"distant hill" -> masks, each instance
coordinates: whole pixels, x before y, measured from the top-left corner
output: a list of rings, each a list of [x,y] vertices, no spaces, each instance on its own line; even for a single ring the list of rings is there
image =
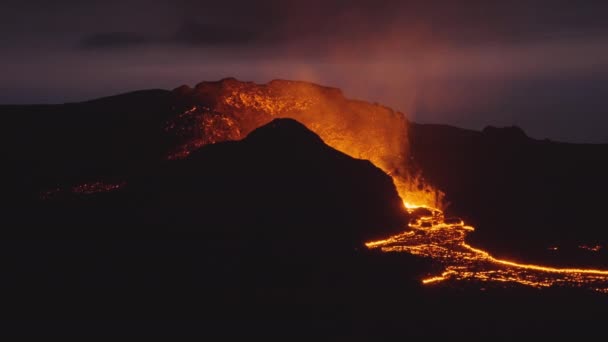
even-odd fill
[[[572,144],[530,139],[519,127],[501,128],[489,127],[480,132],[441,125],[410,124],[411,155],[423,171],[427,180],[446,192],[450,205],[448,211],[463,216],[478,229],[468,239],[478,246],[483,246],[498,255],[523,261],[543,261],[555,264],[564,258],[574,263],[608,265],[608,234],[603,213],[605,209],[608,190],[608,145]],[[588,258],[578,255],[582,260],[577,260],[572,250],[583,244],[597,244],[605,246],[603,253],[588,253]],[[547,251],[550,246],[562,246],[559,252]]]
[[[166,136],[162,123],[171,117],[173,99],[170,91],[156,90],[136,92],[79,103],[59,105],[24,106],[0,106],[0,114],[3,121],[2,132],[5,143],[2,148],[9,175],[4,179],[6,191],[2,194],[12,201],[30,199],[46,188],[96,181],[102,178],[120,178],[131,172],[135,172],[165,157]]]

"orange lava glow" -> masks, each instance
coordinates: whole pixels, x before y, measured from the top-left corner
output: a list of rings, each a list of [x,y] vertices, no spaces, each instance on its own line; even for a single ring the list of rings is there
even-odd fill
[[[423,284],[428,285],[450,280],[464,280],[490,282],[513,283],[539,288],[548,287],[572,287],[592,289],[604,293],[608,293],[608,270],[573,268],[559,268],[530,264],[523,264],[495,258],[485,251],[472,247],[464,241],[468,232],[473,231],[474,227],[466,226],[462,221],[445,218],[441,210],[422,206],[429,213],[422,215],[415,215],[415,210],[422,207],[409,203],[404,203],[406,209],[415,217],[405,232],[383,240],[365,243],[368,248],[380,248],[386,252],[405,252],[415,255],[431,258],[439,262],[445,267],[445,271],[439,276],[431,276],[422,280]]]
[[[295,119],[320,136],[327,145],[352,157],[368,160],[392,177],[401,197],[413,203],[421,203],[434,207],[442,207],[444,194],[426,183],[412,167],[407,157],[409,149],[408,122],[403,114],[381,105],[347,99],[339,89],[321,86],[304,82],[277,80],[262,84],[226,79],[218,82],[204,82],[191,89],[182,91],[195,100],[193,104],[166,124],[165,131],[180,138],[181,145],[167,157],[175,160],[185,157],[192,151],[205,145],[228,140],[240,140],[257,128],[277,118],[288,118]]]

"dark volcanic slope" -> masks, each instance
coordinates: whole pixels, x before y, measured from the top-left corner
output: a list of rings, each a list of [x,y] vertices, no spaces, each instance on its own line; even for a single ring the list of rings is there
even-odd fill
[[[492,251],[511,250],[527,241],[537,249],[540,245],[579,240],[583,243],[605,242],[608,234],[602,225],[604,200],[608,186],[606,179],[608,148],[604,145],[577,145],[532,140],[516,129],[488,129],[482,133],[437,125],[421,125],[411,124],[409,138],[411,157],[422,170],[429,183],[446,192],[453,211],[478,228],[471,238],[490,246]],[[142,91],[74,104],[39,106],[0,106],[0,113],[3,120],[3,139],[2,150],[8,176],[3,178],[2,198],[18,208],[28,207],[30,199],[38,196],[41,191],[103,180],[111,184],[120,183],[147,170],[153,169],[183,142],[177,133],[192,134],[197,137],[207,131],[192,117],[181,115],[193,104],[184,100],[184,94],[193,91],[182,87],[174,91],[154,90]],[[198,93],[207,96],[194,103],[202,106],[195,115],[211,110],[213,118],[232,117],[236,108],[240,119],[270,121],[276,105],[280,116],[310,102],[314,104],[308,111],[325,108],[334,115],[327,125],[341,127],[340,116],[332,112],[332,107],[340,108],[339,113],[349,108],[343,106],[345,100],[337,90],[299,82],[275,81],[266,86],[226,79],[219,82],[201,83]],[[351,100],[351,116],[361,117],[364,123],[359,130],[367,124],[369,113],[391,110]],[[181,124],[176,131],[167,132],[167,126],[177,120]],[[407,122],[389,121],[389,127],[403,127]],[[310,90],[294,93],[287,91],[295,86]],[[230,139],[235,132],[229,130],[228,136],[218,140]],[[355,137],[369,141],[358,132]],[[287,95],[280,91],[285,86]]]
[[[354,159],[325,145],[317,135],[298,122],[288,119],[278,119],[252,132],[243,141],[211,145],[201,149],[182,161],[168,162],[160,171],[133,182],[126,192],[155,207],[177,209],[181,214],[176,218],[173,214],[147,215],[144,219],[150,222],[201,222],[230,226],[279,228],[273,233],[273,238],[283,237],[321,241],[326,240],[335,243],[379,238],[402,230],[407,222],[400,199],[395,189],[391,178],[367,161]],[[271,233],[256,229],[255,235]],[[295,233],[293,227],[299,228]]]
[[[43,231],[25,238],[0,239],[1,317],[6,317],[10,330],[28,334],[42,333],[121,334],[128,332],[200,335],[289,334],[372,332],[389,318],[401,323],[404,319],[385,312],[380,319],[377,312],[385,310],[385,297],[420,290],[418,278],[430,269],[428,263],[410,255],[383,255],[362,247],[365,240],[395,234],[409,221],[391,178],[367,161],[354,159],[329,147],[316,135],[294,120],[278,119],[250,133],[244,140],[205,146],[184,159],[167,161],[130,174],[124,187],[114,191],[91,194],[60,193],[24,208],[22,213],[10,216],[18,223],[30,222],[35,225],[9,225],[15,229]],[[406,298],[400,298],[398,307],[405,307]]]
[[[576,259],[568,258],[569,248],[577,249],[578,244],[599,244],[604,246],[604,253],[591,253],[594,259],[605,253],[608,242],[608,231],[604,219],[608,182],[608,145],[583,145],[559,143],[531,139],[520,129],[515,127],[502,129],[489,127],[480,132],[439,125],[426,125],[412,124],[410,130],[412,156],[421,167],[428,180],[446,192],[451,205],[449,211],[463,216],[478,229],[469,240],[500,255],[527,261],[536,258],[541,260],[550,255],[561,254],[561,258],[577,264]],[[548,246],[560,246],[559,252],[547,252]],[[593,259],[579,261],[586,263]]]
[[[171,92],[163,90],[150,90],[129,93],[85,102],[59,105],[13,106],[0,106],[0,116],[2,120],[2,135],[5,142],[1,148],[9,177],[4,177],[5,187],[3,194],[13,201],[21,196],[30,196],[42,189],[54,186],[97,180],[102,176],[106,178],[121,177],[163,157],[166,138],[162,123],[170,117],[173,100]]]
[[[361,102],[345,100],[337,90],[299,82],[276,81],[264,86],[229,79],[218,82],[202,83],[195,94],[206,96],[194,102],[200,107],[193,117],[181,115],[193,104],[184,100],[184,94],[194,92],[182,87],[173,92],[161,90],[142,91],[80,103],[48,106],[0,106],[0,113],[3,120],[3,139],[2,150],[8,176],[3,178],[2,198],[18,209],[9,211],[17,213],[42,191],[102,180],[111,184],[124,182],[126,178],[137,177],[165,162],[168,154],[184,143],[176,134],[180,132],[191,138],[207,132],[196,119],[209,111],[214,119],[238,115],[239,120],[272,120],[267,111],[281,116],[292,110],[301,114],[300,106],[313,103],[307,111],[326,108],[334,116],[321,115],[329,126],[342,127],[339,113],[351,107],[350,116],[361,118],[354,137],[366,142],[369,138],[361,135],[368,122],[385,122],[374,119],[373,113],[393,113],[382,117],[390,118],[399,116],[390,110]],[[604,200],[608,189],[606,177],[608,149],[605,145],[577,145],[532,140],[516,129],[488,129],[482,133],[437,125],[421,125],[411,124],[409,138],[412,159],[422,170],[429,182],[447,194],[453,212],[464,217],[478,228],[471,238],[490,246],[490,251],[511,250],[527,241],[536,249],[555,243],[605,243],[608,234],[602,225]],[[388,126],[399,128],[408,124],[402,120],[388,120]],[[177,120],[180,124],[175,131],[167,132],[167,126]],[[310,91],[292,92],[286,90],[300,86]],[[238,139],[256,125],[252,125],[246,130],[238,130]],[[235,132],[228,130],[228,136],[218,140],[230,139]],[[375,135],[383,136],[383,131],[374,129]],[[374,148],[367,151],[372,154],[383,149]],[[394,148],[382,152],[393,155]],[[339,135],[330,137],[341,142]],[[284,86],[287,96],[281,92]]]
[[[325,145],[319,137],[294,120],[277,119],[253,132],[242,141],[221,143],[204,147],[183,160],[169,161],[131,175],[123,189],[101,194],[62,194],[48,200],[37,201],[43,215],[23,215],[21,220],[31,219],[49,224],[53,222],[62,225],[75,223],[84,224],[167,224],[173,230],[206,232],[215,234],[234,233],[248,237],[253,244],[270,239],[277,241],[297,240],[322,244],[362,243],[371,238],[380,238],[400,231],[407,223],[407,216],[390,177],[367,161],[354,159]]]

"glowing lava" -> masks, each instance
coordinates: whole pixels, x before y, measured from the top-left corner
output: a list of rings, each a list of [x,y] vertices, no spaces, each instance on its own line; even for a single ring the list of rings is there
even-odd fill
[[[406,208],[415,219],[409,226],[409,230],[386,239],[367,243],[368,248],[380,248],[384,251],[398,251],[431,258],[445,266],[443,274],[422,280],[424,284],[433,284],[449,280],[467,280],[517,283],[535,287],[562,286],[591,288],[603,292],[608,293],[608,270],[555,268],[522,264],[496,259],[486,252],[472,247],[465,242],[466,233],[475,230],[458,219],[445,218],[442,210],[435,208],[443,208],[443,193],[425,182],[417,173],[408,156],[409,148],[408,123],[403,114],[383,106],[345,98],[340,90],[304,82],[277,80],[264,84],[238,81],[234,79],[225,79],[217,82],[203,82],[192,88],[185,86],[176,89],[175,93],[184,103],[183,110],[166,124],[165,130],[176,139],[178,148],[169,154],[169,159],[178,159],[205,145],[225,141],[242,139],[255,129],[268,123],[276,118],[291,118],[299,121],[321,137],[326,144],[354,158],[367,159],[391,176]],[[580,246],[586,250],[599,251],[601,246]]]
[[[468,232],[473,231],[474,227],[466,226],[461,220],[446,219],[441,210],[404,203],[406,208],[415,218],[409,225],[410,230],[384,240],[365,243],[368,248],[380,248],[386,252],[405,252],[420,256],[427,257],[439,262],[445,267],[445,271],[440,275],[427,278],[422,280],[422,284],[433,284],[449,280],[461,280],[510,283],[516,283],[537,288],[548,287],[569,287],[588,288],[608,294],[608,270],[572,268],[556,268],[530,264],[521,264],[492,257],[489,253],[472,247],[465,242],[465,238]]]
[[[444,194],[424,181],[408,158],[409,149],[408,122],[403,114],[384,106],[346,98],[339,89],[327,87],[305,82],[275,80],[263,85],[231,79],[225,79],[217,82],[203,82],[192,88],[185,86],[176,89],[175,94],[185,102],[181,111],[165,125],[165,131],[177,139],[177,149],[170,152],[168,159],[177,159],[185,157],[192,151],[205,145],[225,141],[242,139],[254,130],[277,118],[288,118],[295,119],[320,136],[327,145],[354,158],[366,159],[391,176],[400,195],[409,201],[435,207],[442,207]]]

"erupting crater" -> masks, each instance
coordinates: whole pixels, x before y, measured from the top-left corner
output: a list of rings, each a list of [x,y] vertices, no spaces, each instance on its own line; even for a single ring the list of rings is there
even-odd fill
[[[494,258],[489,253],[466,244],[465,236],[475,229],[465,224],[462,220],[444,217],[444,194],[423,179],[409,156],[408,122],[403,114],[383,106],[345,98],[340,90],[304,82],[277,80],[262,84],[225,79],[217,82],[203,82],[192,88],[185,86],[175,89],[174,93],[178,100],[177,114],[166,124],[165,129],[176,141],[177,148],[169,152],[169,159],[183,158],[202,146],[219,142],[242,139],[255,129],[277,118],[289,118],[297,120],[319,135],[327,145],[353,157],[368,160],[391,176],[407,210],[413,219],[403,233],[382,240],[365,243],[368,248],[378,248],[386,252],[405,252],[435,260],[446,268],[442,274],[423,279],[422,284],[432,284],[448,280],[462,280],[516,284],[540,288],[553,286],[586,288],[608,293],[608,270],[569,268],[555,268],[537,265],[522,264]]]
[[[277,80],[264,84],[238,81],[234,79],[226,79],[216,82],[203,82],[193,88],[183,86],[174,90],[180,104],[179,112],[166,126],[166,131],[177,139],[178,148],[170,152],[169,159],[182,158],[201,146],[222,141],[242,139],[255,129],[277,118],[288,118],[295,119],[320,136],[326,144],[352,157],[368,160],[391,176],[401,197],[409,202],[422,204],[433,207],[443,207],[444,194],[426,183],[420,176],[413,162],[408,157],[409,142],[408,137],[408,122],[403,114],[383,106],[345,98],[340,90],[304,82]]]

